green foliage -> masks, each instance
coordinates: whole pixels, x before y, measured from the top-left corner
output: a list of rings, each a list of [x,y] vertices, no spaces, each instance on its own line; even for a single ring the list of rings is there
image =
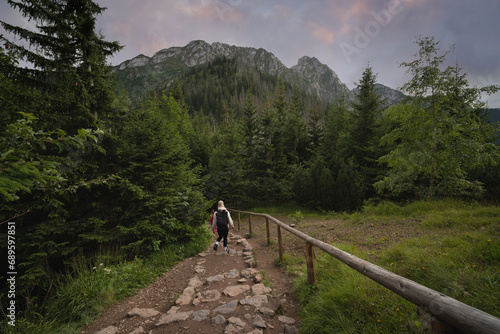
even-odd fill
[[[500,315],[499,264],[499,220],[500,208],[493,206],[485,206],[475,203],[449,199],[436,201],[418,201],[404,205],[386,202],[375,205],[366,205],[360,213],[335,217],[361,223],[390,224],[396,229],[401,225],[416,227],[419,233],[401,238],[387,246],[362,251],[351,244],[334,244],[339,248],[391,271],[495,316]],[[301,304],[301,333],[364,333],[397,332],[422,333],[430,330],[428,318],[412,304],[323,252],[316,252],[317,285],[309,286],[306,281],[306,270],[305,266],[289,268],[291,272],[299,271],[295,280],[295,293]]]
[[[465,76],[461,74],[459,67],[447,67],[444,71],[440,69],[448,52],[441,55],[433,38],[417,39],[420,49],[412,63],[402,63],[414,77],[402,87],[409,93],[415,95],[411,102],[390,107],[383,115],[385,122],[395,124],[394,129],[382,137],[381,144],[390,148],[391,152],[380,158],[380,162],[387,165],[390,169],[385,178],[374,184],[379,192],[386,190],[396,194],[409,193],[418,197],[427,196],[430,200],[434,195],[455,196],[476,195],[482,192],[482,185],[479,181],[470,179],[468,173],[475,168],[498,164],[499,158],[498,147],[491,140],[494,129],[480,114],[485,104],[479,103],[480,93],[494,91],[499,88],[494,86],[483,89],[469,88]]]
[[[414,332],[414,320],[418,319],[417,307],[391,292],[328,255],[321,253],[316,256],[317,264],[316,263],[317,284],[313,287],[308,287],[305,278],[296,280],[295,291],[301,303],[301,333],[360,333],[401,332],[402,330]],[[345,249],[351,253],[359,253],[354,249]]]
[[[99,257],[95,258],[93,265],[88,258],[80,257],[74,258],[71,266],[72,272],[60,277],[55,290],[42,305],[42,309],[33,309],[31,313],[16,322],[16,332],[43,333],[56,333],[75,332],[101,314],[103,310],[120,300],[135,293],[140,289],[152,282],[177,263],[204,250],[209,244],[212,238],[204,227],[196,230],[196,238],[182,245],[174,244],[169,244],[144,259],[139,258],[129,261],[113,264],[99,262]],[[4,333],[11,333],[11,327],[4,322],[0,322],[0,329],[4,329]],[[116,258],[116,254],[109,254],[101,257],[112,259]]]
[[[0,124],[1,201],[0,222],[15,217],[16,233],[25,237],[18,239],[16,293],[22,297],[18,303],[20,325],[26,324],[27,332],[37,332],[29,321],[36,318],[33,312],[47,312],[37,301],[45,300],[62,281],[57,279],[59,273],[69,273],[73,257],[92,254],[97,249],[121,249],[115,255],[118,261],[159,252],[166,244],[175,247],[200,239],[200,228],[207,214],[208,203],[203,195],[197,167],[190,155],[191,141],[195,135],[181,95],[156,97],[143,101],[140,107],[130,110],[125,97],[116,98],[105,58],[120,48],[117,42],[107,42],[95,32],[95,16],[104,9],[87,0],[60,3],[46,1],[10,3],[28,18],[38,21],[39,34],[5,24],[6,28],[37,48],[26,49],[21,45],[8,44],[13,53],[0,52],[0,113],[5,123]],[[75,311],[57,315],[64,321],[72,321],[80,315],[85,317],[98,311],[80,309],[88,306],[81,294],[82,286],[74,285],[66,294],[57,295],[60,305],[70,304]],[[123,287],[124,291],[138,285],[143,279],[130,268],[120,272],[120,277],[128,277],[132,285]],[[32,63],[32,69],[26,70],[17,68],[18,57]],[[93,295],[98,300],[108,301],[108,291],[105,296]],[[49,329],[53,322],[38,318]],[[3,288],[0,296],[6,298]],[[5,247],[3,238],[0,246]]]
[[[97,142],[96,132],[90,130],[80,129],[77,136],[69,136],[62,130],[46,132],[42,130],[35,131],[31,125],[38,118],[30,114],[21,113],[21,118],[15,122],[7,125],[3,135],[0,139],[0,195],[6,201],[11,201],[19,199],[18,192],[30,192],[35,189],[44,190],[63,191],[61,187],[66,179],[62,176],[61,163],[54,157],[48,156],[37,152],[46,150],[48,146],[53,146],[58,148],[60,152],[70,147],[74,149],[83,148],[87,138]],[[75,190],[75,186],[65,190]]]
[[[300,225],[304,217],[301,211],[299,210],[298,210],[294,212],[296,213],[290,214],[289,213],[288,217],[292,224]]]
[[[389,109],[379,116],[381,102],[375,91],[375,74],[367,67],[359,83],[356,104],[340,99],[325,114],[326,106],[285,82],[224,58],[194,69],[163,92],[155,91],[131,102],[124,93],[118,98],[105,58],[120,48],[117,42],[107,42],[95,32],[95,16],[104,10],[89,0],[59,3],[44,1],[8,2],[39,25],[40,35],[2,22],[4,28],[37,47],[32,49],[10,43],[13,53],[0,52],[0,115],[5,122],[0,125],[0,193],[2,197],[0,222],[16,216],[16,232],[23,236],[16,245],[19,277],[16,288],[24,303],[18,324],[29,333],[71,330],[73,323],[87,322],[109,304],[151,281],[169,263],[165,258],[179,259],[191,253],[193,243],[205,247],[209,236],[204,225],[210,203],[222,198],[231,207],[289,202],[291,218],[301,221],[302,214],[293,203],[336,212],[353,211],[374,195],[372,184],[382,178],[377,187],[394,195],[418,196],[424,192],[455,196],[477,193],[481,180],[493,179],[496,171],[484,172],[489,163],[498,163],[498,149],[493,143],[496,129],[485,123],[478,90],[469,88],[458,68],[437,69],[445,57],[438,56],[433,40],[419,40],[423,50],[415,62],[403,63],[415,77],[404,87],[415,99]],[[380,205],[366,204],[362,210],[381,221],[392,218],[405,219],[405,213],[418,216],[423,228],[439,231],[459,227],[465,234],[459,238],[445,238],[442,248],[466,247],[465,258],[454,262],[470,264],[474,271],[498,265],[497,227],[489,209],[468,208],[477,216],[472,217],[460,210],[468,204],[453,203],[458,211],[434,212],[444,204],[416,202],[405,207],[384,202]],[[320,275],[338,280],[347,276],[351,282],[328,290],[328,300],[309,288],[306,295],[316,302],[305,306],[305,314],[316,316],[332,310],[341,320],[347,317],[342,307],[360,307],[361,318],[332,324],[327,317],[304,322],[305,331],[312,330],[314,321],[330,326],[358,327],[374,318],[382,321],[369,324],[369,330],[391,332],[402,326],[411,329],[418,316],[411,310],[406,321],[392,307],[401,301],[386,298],[382,291],[325,260],[321,260],[327,270]],[[405,249],[393,249],[381,257],[383,261],[412,261],[412,243]],[[83,260],[98,249],[119,249],[91,266]],[[427,272],[399,267],[403,271],[427,280]],[[363,294],[374,294],[371,304],[355,303]],[[363,212],[342,215],[363,224]],[[18,58],[33,63],[33,69],[19,69]],[[283,265],[291,266],[303,263],[286,257]],[[382,156],[388,174],[375,162]],[[385,320],[396,316],[397,325]],[[498,280],[490,271],[485,277]],[[330,297],[339,304],[331,306]],[[77,256],[83,262],[74,265]],[[483,91],[494,92],[494,86]]]

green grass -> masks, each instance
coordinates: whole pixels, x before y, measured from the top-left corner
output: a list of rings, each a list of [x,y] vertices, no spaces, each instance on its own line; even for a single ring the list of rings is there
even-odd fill
[[[348,231],[350,226],[364,232],[351,242],[345,237],[341,243],[337,240],[332,244],[350,253],[495,316],[500,318],[500,207],[451,200],[429,202],[422,201],[403,205],[385,203],[375,206],[366,206],[362,211],[352,214],[327,213],[324,219],[335,219],[335,226]],[[301,304],[301,333],[393,333],[397,332],[418,333],[429,333],[429,317],[412,304],[323,252],[316,252],[317,284],[312,287],[306,284],[306,271],[303,265],[289,269],[302,271],[295,280],[295,292]],[[392,242],[385,242],[390,236],[381,238],[373,234],[378,227],[396,232],[402,227],[417,229],[419,233],[411,233]],[[305,221],[310,217],[305,213]]]
[[[16,327],[9,326],[4,322],[0,324],[0,332],[7,333],[31,333],[35,334],[62,333],[80,333],[81,328],[97,317],[108,307],[151,283],[166,271],[177,263],[188,257],[198,254],[207,248],[211,239],[207,231],[203,228],[200,235],[192,241],[182,244],[173,244],[169,245],[145,259],[136,258],[135,260],[112,264],[114,257],[109,254],[100,258],[109,259],[109,263],[103,263],[97,262],[90,266],[84,258],[75,258],[72,266],[73,271],[59,278],[56,284],[56,291],[46,302],[43,309],[33,311],[16,319]]]

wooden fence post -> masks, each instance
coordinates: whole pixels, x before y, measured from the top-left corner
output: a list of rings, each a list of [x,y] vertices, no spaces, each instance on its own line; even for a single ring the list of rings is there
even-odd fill
[[[270,243],[270,233],[269,220],[266,216],[266,225],[267,241],[267,245],[271,244]]]
[[[440,320],[440,319],[433,315],[431,315],[431,333],[434,334],[451,334],[456,333],[453,327],[446,323]]]
[[[248,217],[249,225],[249,233],[251,236],[252,232],[252,224],[251,219],[251,215],[250,213]]]
[[[283,254],[282,241],[281,230],[281,226],[277,225],[278,245],[279,243],[279,256],[280,262],[283,262]]]
[[[314,253],[314,247],[308,242],[306,242],[306,256],[307,270],[308,284],[316,284],[315,261],[314,258],[315,258]]]
[[[238,212],[238,230],[240,230],[240,212]]]

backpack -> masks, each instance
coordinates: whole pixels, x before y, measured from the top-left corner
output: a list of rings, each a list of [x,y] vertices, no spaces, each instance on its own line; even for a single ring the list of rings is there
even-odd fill
[[[221,211],[216,211],[217,219],[217,225],[218,229],[227,229],[229,224],[228,214],[229,213],[225,210]]]

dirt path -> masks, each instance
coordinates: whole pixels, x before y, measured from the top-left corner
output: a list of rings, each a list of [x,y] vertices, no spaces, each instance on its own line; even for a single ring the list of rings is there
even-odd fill
[[[187,259],[167,272],[155,282],[134,295],[109,308],[102,316],[82,330],[82,334],[117,334],[198,333],[210,334],[215,333],[298,333],[299,324],[297,303],[293,297],[291,279],[281,270],[274,266],[275,250],[268,246],[262,237],[242,238],[247,231],[231,230],[228,254],[220,249],[216,252],[211,248],[197,256]]]

